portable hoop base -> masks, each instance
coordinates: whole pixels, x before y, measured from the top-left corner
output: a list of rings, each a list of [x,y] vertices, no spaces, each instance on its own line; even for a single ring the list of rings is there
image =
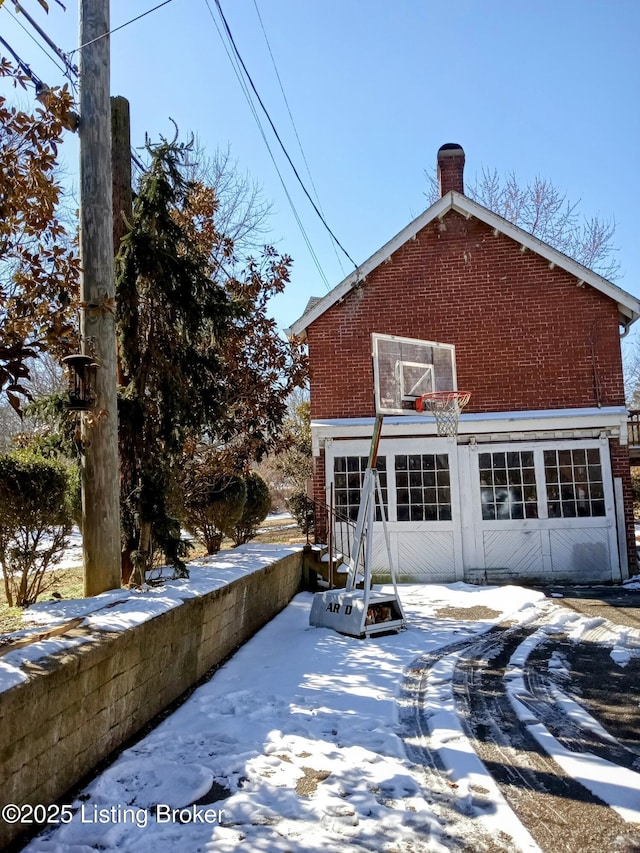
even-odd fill
[[[360,504],[346,586],[344,590],[331,590],[315,594],[308,623],[314,627],[328,627],[340,633],[362,639],[377,634],[397,632],[405,628],[406,624],[397,589],[395,569],[390,546],[382,491],[376,465],[378,449],[384,416],[377,414],[375,423],[367,468],[364,475],[360,498]],[[372,590],[372,559],[376,496],[377,494],[393,589],[392,594]],[[356,589],[361,571],[364,578],[364,589]]]
[[[372,591],[366,597],[365,590],[332,590],[314,595],[309,621],[312,627],[328,627],[340,633],[362,639],[373,635],[399,631],[406,626],[398,595]]]

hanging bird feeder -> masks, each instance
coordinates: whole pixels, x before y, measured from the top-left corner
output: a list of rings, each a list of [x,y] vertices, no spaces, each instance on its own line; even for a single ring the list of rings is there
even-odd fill
[[[96,373],[99,365],[92,356],[81,354],[76,354],[63,358],[62,362],[66,367],[68,372],[69,396],[67,407],[70,411],[90,411],[96,401]]]

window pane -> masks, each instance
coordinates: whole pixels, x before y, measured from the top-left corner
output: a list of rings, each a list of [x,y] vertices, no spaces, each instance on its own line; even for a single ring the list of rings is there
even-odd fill
[[[482,505],[482,514],[483,520],[495,520],[495,505],[491,503],[487,503]]]
[[[368,462],[368,457],[363,456],[334,457],[334,500],[335,506],[340,508],[342,513],[352,520],[356,521],[359,509],[361,493],[364,475]],[[387,499],[386,476],[386,457],[379,457],[377,466],[386,513]],[[381,520],[381,513],[376,493],[376,520]]]
[[[605,514],[603,498],[602,470],[600,463],[599,449],[588,449],[576,448],[557,452],[555,464],[551,464],[553,451],[545,451],[545,470],[549,517],[553,518],[562,517],[570,518],[577,517],[586,517]]]
[[[397,521],[432,521],[451,519],[448,454],[410,454],[403,457],[395,456],[396,472],[396,487]]]
[[[513,502],[511,506],[511,519],[521,519],[524,517],[523,504],[518,502],[518,503]]]
[[[535,477],[534,458],[532,451],[510,451],[506,453],[481,454],[485,466],[480,475],[482,514],[484,520],[503,520],[520,519],[525,517],[524,501],[527,500],[526,517],[537,517],[538,513]],[[525,493],[522,483],[527,484]]]
[[[562,513],[561,512],[560,505],[558,501],[548,501],[548,512],[549,518],[556,518],[561,517]]]
[[[498,469],[493,471],[494,477],[494,485],[499,486],[507,486],[507,471],[504,469]]]
[[[591,483],[593,483],[601,481],[601,470],[600,465],[589,465],[587,470],[588,474],[588,478]]]
[[[519,485],[522,479],[522,475],[520,469],[509,470],[508,475],[508,481],[510,485]]]

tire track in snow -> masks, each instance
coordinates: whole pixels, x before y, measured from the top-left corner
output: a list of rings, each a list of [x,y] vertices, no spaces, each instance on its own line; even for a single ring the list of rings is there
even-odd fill
[[[602,850],[635,853],[640,850],[640,834],[613,810],[568,773],[546,753],[529,729],[532,719],[540,720],[558,739],[565,749],[584,753],[596,751],[609,762],[619,762],[621,767],[633,767],[638,757],[593,723],[584,728],[585,717],[571,713],[571,700],[563,702],[563,692],[548,673],[549,658],[559,637],[544,636],[544,642],[534,643],[524,670],[529,720],[521,719],[510,701],[505,682],[512,656],[543,623],[544,619],[526,626],[496,627],[487,634],[417,659],[407,672],[402,692],[400,720],[410,758],[426,767],[428,785],[436,784],[436,794],[446,803],[445,811],[458,813],[465,803],[450,786],[455,759],[447,761],[447,747],[438,727],[445,723],[434,706],[434,685],[447,677],[437,673],[448,659],[451,679],[451,705],[462,730],[506,801],[528,829],[539,848],[550,853]],[[446,694],[439,694],[446,706]],[[497,846],[497,850],[514,848]]]
[[[444,655],[449,662],[468,646],[468,641],[463,641],[438,652],[420,656],[406,671],[399,700],[399,719],[403,741],[409,758],[423,769],[425,796],[444,827],[443,837],[439,839],[449,850],[464,853],[516,853],[525,849],[530,853],[539,853],[539,849],[533,841],[524,847],[516,843],[509,833],[483,821],[493,811],[495,800],[503,800],[499,792],[493,791],[493,800],[486,797],[490,792],[483,782],[489,782],[488,778],[482,778],[482,769],[475,766],[475,779],[461,791],[459,782],[448,766],[442,752],[433,741],[432,732],[433,724],[430,718],[434,712],[434,691],[436,702],[443,697],[441,691],[446,691],[452,682],[447,676],[447,669],[440,666]],[[445,740],[461,742],[465,740],[462,730],[458,729],[453,719],[449,719],[450,733]],[[519,824],[515,829],[525,836],[529,834]],[[449,692],[447,704],[452,705],[454,696]],[[445,725],[441,717],[440,724]]]

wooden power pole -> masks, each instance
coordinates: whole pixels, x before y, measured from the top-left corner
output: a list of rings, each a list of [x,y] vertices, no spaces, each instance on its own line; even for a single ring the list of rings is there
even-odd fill
[[[96,374],[96,401],[92,411],[83,415],[82,515],[83,521],[84,592],[87,597],[120,586],[120,538],[118,428],[116,382],[115,294],[113,243],[110,89],[110,42],[108,34],[110,25],[109,0],[80,0],[80,250],[82,267],[81,286],[81,329],[83,353],[93,356],[99,365]]]
[[[130,112],[128,100],[121,96],[111,97],[111,140],[112,162],[112,199],[113,221],[113,247],[114,259],[117,255],[122,240],[128,232],[132,216],[132,207],[133,203],[130,130]],[[119,356],[117,366],[117,385],[125,385],[127,380],[124,374]]]
[[[118,252],[122,239],[128,232],[132,214],[132,183],[130,125],[130,112],[128,100],[121,96],[111,97],[111,128],[112,172],[113,246],[114,258]]]

